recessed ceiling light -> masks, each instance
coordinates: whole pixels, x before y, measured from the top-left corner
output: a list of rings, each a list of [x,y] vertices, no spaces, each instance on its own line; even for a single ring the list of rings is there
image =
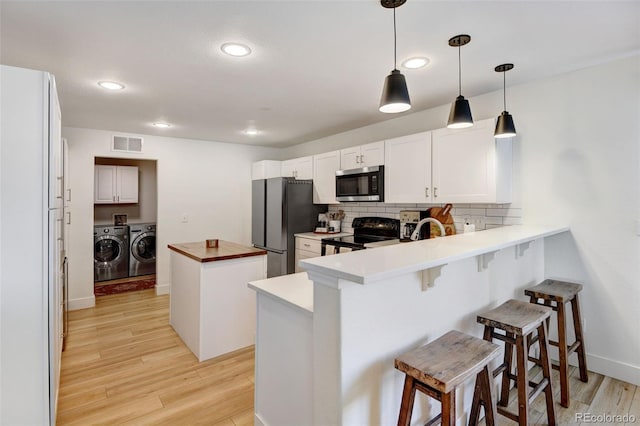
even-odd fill
[[[230,43],[225,43],[221,46],[221,50],[225,53],[232,56],[239,57],[247,56],[251,53],[251,49],[247,46],[243,44],[238,43],[234,43],[228,42]]]
[[[253,136],[257,135],[259,133],[257,129],[253,128],[249,128],[244,131],[244,132],[246,135]]]
[[[427,66],[430,62],[429,58],[423,57],[414,57],[408,59],[403,62],[402,61],[402,66],[408,69],[416,69],[421,68]]]
[[[167,123],[161,122],[155,122],[157,123],[153,123],[153,126],[160,128],[167,128],[171,127],[171,125]]]
[[[97,84],[101,87],[110,90],[120,90],[124,89],[124,85],[120,83],[112,81],[101,81]]]

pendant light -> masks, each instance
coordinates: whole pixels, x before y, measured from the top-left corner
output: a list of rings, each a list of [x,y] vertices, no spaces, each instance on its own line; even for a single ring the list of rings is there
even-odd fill
[[[394,68],[385,80],[379,108],[382,113],[398,113],[406,111],[411,108],[411,104],[405,78],[396,67],[396,26],[395,9],[404,4],[407,0],[381,0],[381,5],[385,8],[393,8],[394,36]]]
[[[460,48],[471,41],[471,36],[462,34],[451,38],[448,43],[452,47],[458,47],[459,71],[459,94],[452,105],[447,126],[449,128],[465,128],[473,125],[473,120],[468,100],[463,97],[461,93],[461,65]]]
[[[514,65],[510,63],[506,63],[495,67],[495,71],[503,73],[503,102],[504,110],[498,118],[494,134],[494,138],[507,138],[516,136],[516,132],[512,116],[506,109],[506,72],[513,69]]]

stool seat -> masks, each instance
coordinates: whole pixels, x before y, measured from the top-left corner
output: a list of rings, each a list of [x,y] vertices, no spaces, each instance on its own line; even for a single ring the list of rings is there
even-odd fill
[[[399,370],[419,381],[443,393],[448,393],[457,386],[476,374],[494,358],[499,355],[500,347],[493,343],[453,330],[426,345],[412,350],[398,357],[395,361],[395,367]]]
[[[472,376],[476,376],[474,399],[475,405],[469,421],[469,426],[478,426],[480,407],[484,407],[486,426],[495,425],[496,407],[492,394],[489,364],[491,360],[499,355],[500,347],[490,342],[453,330],[426,345],[407,352],[395,359],[395,367],[405,374],[404,385],[398,421],[398,426],[410,426],[415,396],[417,390],[441,402],[441,413],[426,424],[432,425],[441,420],[442,426],[456,426],[456,387]]]
[[[579,284],[548,279],[533,287],[525,289],[525,295],[532,297],[543,299],[548,299],[562,303],[569,301],[578,293],[582,290],[583,286]]]
[[[483,313],[477,316],[477,322],[486,326],[502,329],[510,333],[521,336],[526,335],[538,328],[539,324],[551,315],[552,309],[547,307],[511,299],[494,309]]]

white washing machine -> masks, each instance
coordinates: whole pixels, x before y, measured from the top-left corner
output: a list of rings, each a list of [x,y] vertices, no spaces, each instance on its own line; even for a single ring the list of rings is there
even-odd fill
[[[129,277],[144,275],[155,274],[156,270],[156,223],[142,223],[140,224],[129,224],[129,231],[130,250],[129,265]]]
[[[94,280],[96,282],[128,277],[129,273],[129,226],[99,225],[94,227]]]

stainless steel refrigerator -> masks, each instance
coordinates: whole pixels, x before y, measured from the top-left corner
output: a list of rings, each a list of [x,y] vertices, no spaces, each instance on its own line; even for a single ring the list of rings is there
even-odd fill
[[[319,213],[327,212],[327,205],[313,205],[313,187],[312,180],[297,180],[293,178],[279,177],[252,181],[252,243],[255,247],[267,250],[267,278],[293,273],[295,269],[295,243],[294,234],[313,231],[316,225]]]

